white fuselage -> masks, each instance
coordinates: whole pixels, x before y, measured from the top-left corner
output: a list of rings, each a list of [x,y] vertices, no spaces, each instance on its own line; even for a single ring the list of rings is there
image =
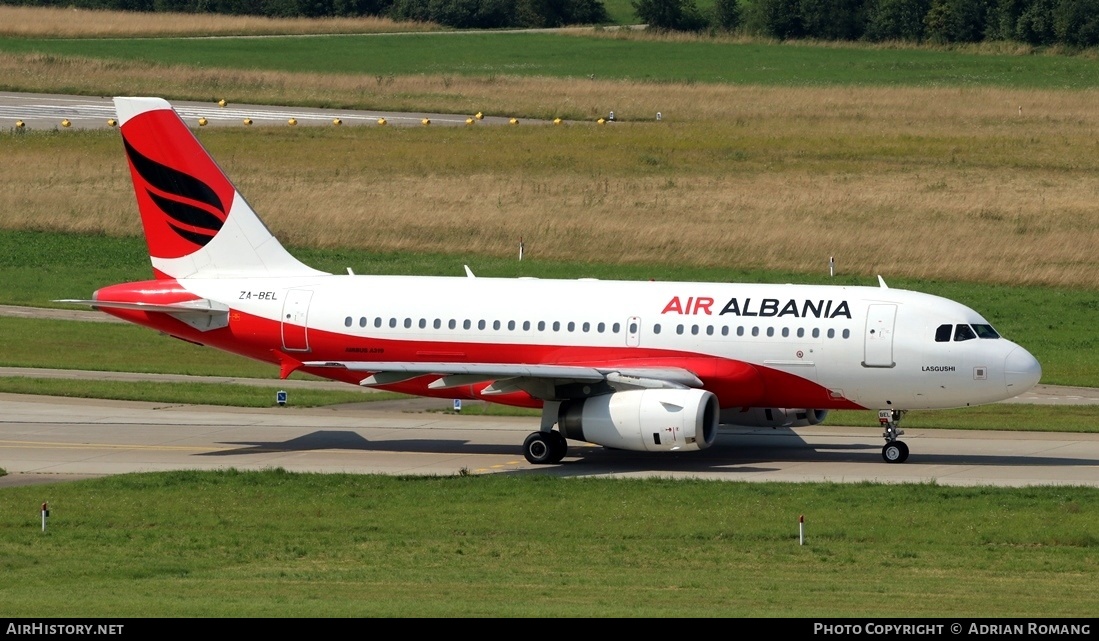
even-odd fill
[[[988,324],[984,318],[964,305],[937,296],[888,288],[792,285],[382,276],[322,276],[297,278],[187,279],[179,283],[201,297],[223,302],[231,308],[293,328],[280,348],[305,360],[350,359],[346,346],[354,344],[357,360],[488,360],[517,363],[595,363],[607,360],[685,355],[734,360],[786,373],[821,387],[834,399],[844,399],[865,408],[927,409],[963,406],[1007,399],[1034,385],[1041,369],[1026,350],[1003,338],[936,341],[936,329],[943,325]]]

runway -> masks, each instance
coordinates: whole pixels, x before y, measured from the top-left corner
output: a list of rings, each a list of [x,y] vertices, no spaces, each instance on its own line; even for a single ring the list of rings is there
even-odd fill
[[[520,453],[524,436],[537,428],[537,419],[460,416],[429,412],[403,412],[365,407],[313,409],[241,409],[0,394],[0,466],[11,473],[0,479],[0,487],[135,472],[187,469],[260,469],[281,467],[289,471],[435,475],[507,473],[594,477],[651,477],[749,481],[931,483],[962,486],[1099,485],[1099,434],[964,431],[911,429],[904,438],[913,453],[905,465],[882,462],[880,429],[818,426],[796,430],[742,429],[721,433],[715,446],[700,452],[652,454],[611,450],[573,441],[561,465],[531,466]]]
[[[215,103],[170,100],[172,106],[186,123],[194,128],[200,126],[199,120],[204,118],[207,126],[245,126],[244,119],[250,119],[253,126],[287,126],[292,117],[298,126],[334,126],[333,121],[337,118],[345,126],[367,125],[378,126],[378,120],[384,118],[389,126],[422,126],[425,118],[433,125],[452,126],[465,126],[471,114],[410,113],[339,109],[324,109],[262,105],[232,104],[221,107]],[[0,127],[15,128],[18,121],[23,121],[24,129],[41,130],[107,128],[109,120],[117,118],[111,97],[101,97],[0,92]],[[495,115],[476,120],[476,125],[502,125],[510,123],[511,118]],[[543,121],[524,120],[523,124],[547,124]],[[69,122],[68,128],[62,125],[63,120]]]

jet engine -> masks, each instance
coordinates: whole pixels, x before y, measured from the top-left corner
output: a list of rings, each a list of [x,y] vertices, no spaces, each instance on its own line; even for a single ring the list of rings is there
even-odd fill
[[[713,393],[698,389],[645,389],[619,392],[563,402],[559,408],[558,423],[561,434],[569,439],[584,441],[612,448],[636,451],[692,451],[704,449],[712,444],[716,437],[720,408],[716,397]]]
[[[827,415],[827,410],[797,408],[748,408],[727,410],[723,411],[720,418],[722,424],[752,427],[801,427],[819,424],[824,421]]]

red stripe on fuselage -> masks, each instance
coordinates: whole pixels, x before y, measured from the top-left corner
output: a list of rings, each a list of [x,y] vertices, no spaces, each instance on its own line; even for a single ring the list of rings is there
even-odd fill
[[[353,336],[309,328],[310,352],[287,352],[298,360],[335,361],[452,362],[571,365],[605,368],[680,368],[692,372],[703,381],[705,388],[716,395],[722,408],[749,407],[802,407],[818,409],[865,409],[848,400],[832,398],[827,389],[814,382],[776,369],[735,360],[672,350],[637,347],[606,347],[401,340]],[[282,348],[281,326],[278,321],[230,310],[228,327],[203,333],[166,314],[111,309],[106,311],[120,318],[187,340],[278,365]],[[438,390],[428,389],[427,385],[439,377],[432,375],[378,388],[430,397],[477,399],[518,406],[540,407],[541,402],[523,393],[485,396],[479,394],[488,383]],[[341,368],[315,368],[301,367],[302,371],[321,377],[357,385],[369,373],[349,371]]]

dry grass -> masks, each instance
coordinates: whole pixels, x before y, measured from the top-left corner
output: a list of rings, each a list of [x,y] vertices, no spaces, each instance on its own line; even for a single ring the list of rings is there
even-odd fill
[[[1099,113],[1096,103],[1099,90],[1065,91],[991,88],[852,88],[848,87],[794,88],[505,76],[478,77],[445,75],[376,76],[153,66],[138,62],[33,54],[0,54],[0,90],[101,95],[156,95],[178,99],[218,100],[311,106],[495,114],[540,118],[560,117],[593,120],[613,109],[619,119],[651,120],[659,110],[667,122],[777,119],[814,126],[841,126],[857,132],[873,126],[895,133],[897,126],[918,136],[929,127],[954,124],[961,133],[972,127],[1062,126],[1095,126]]]
[[[70,8],[5,6],[0,6],[0,37],[110,38],[121,37],[264,35],[402,32],[436,30],[439,26],[422,23],[400,23],[384,18],[371,17],[310,19],[306,18],[268,18],[256,16],[237,16],[209,14],[124,12]]]
[[[316,246],[510,256],[522,235],[529,258],[733,266],[822,272],[833,255],[843,273],[1099,288],[1099,159],[1095,154],[1096,96],[1031,93],[1029,109],[1061,107],[1062,115],[991,118],[989,98],[1008,99],[985,91],[914,90],[904,114],[890,114],[888,92],[850,89],[832,96],[834,117],[823,118],[807,105],[821,98],[821,90],[783,90],[737,92],[741,123],[446,129],[382,129],[378,128],[202,130],[205,142],[278,236],[293,243]],[[60,133],[0,137],[0,156],[20,158],[6,169],[0,194],[0,226],[139,234],[128,178],[117,139],[111,133]]]

